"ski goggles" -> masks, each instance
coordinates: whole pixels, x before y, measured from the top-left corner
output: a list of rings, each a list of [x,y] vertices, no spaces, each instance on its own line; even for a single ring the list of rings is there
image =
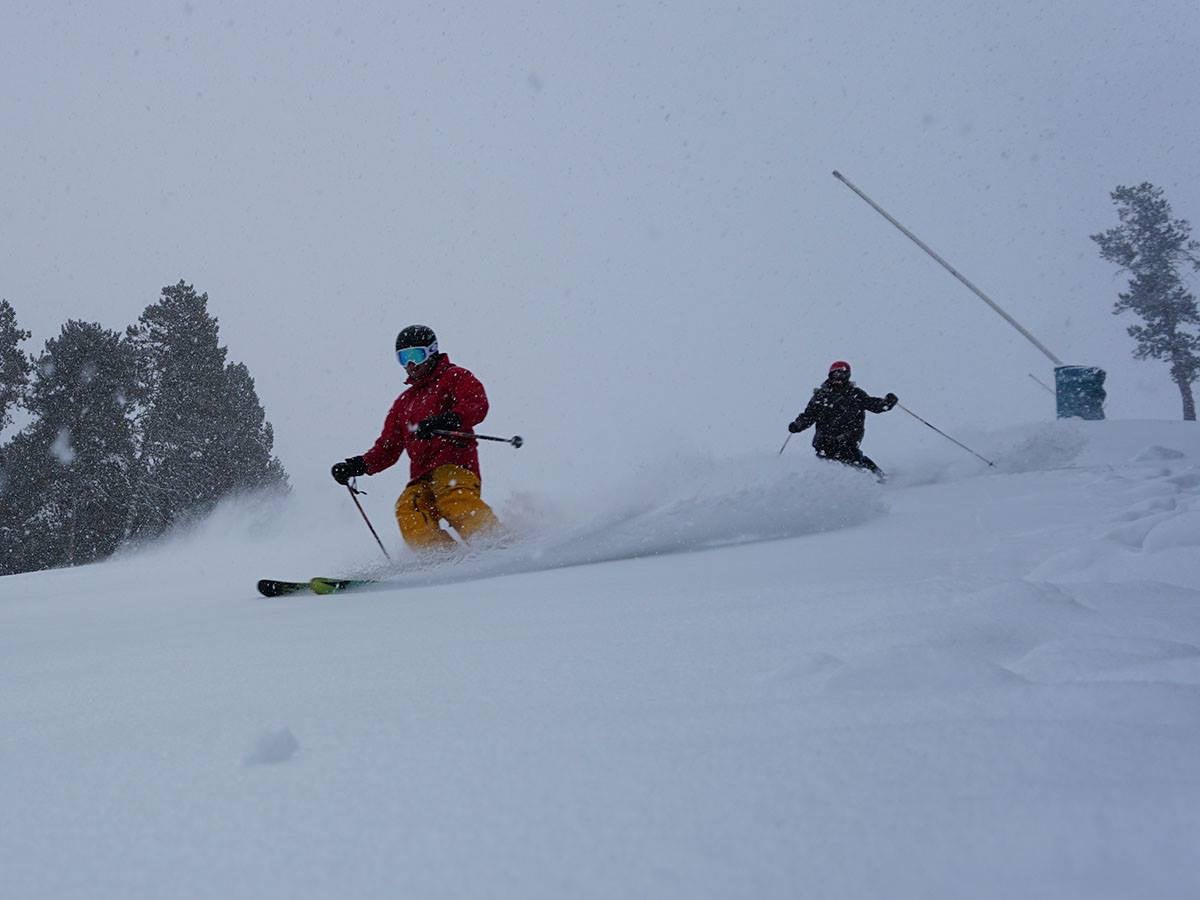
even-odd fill
[[[420,365],[425,362],[438,352],[437,346],[436,342],[426,347],[408,347],[397,350],[397,357],[400,364],[405,367],[411,364]]]

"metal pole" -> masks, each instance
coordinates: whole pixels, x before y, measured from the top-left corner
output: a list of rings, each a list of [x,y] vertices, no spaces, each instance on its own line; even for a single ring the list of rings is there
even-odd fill
[[[345,484],[354,503],[375,539],[381,550],[387,559],[391,559],[383,544],[362,507],[357,498],[358,490],[349,484]]]
[[[1031,373],[1027,373],[1029,377],[1045,390],[1053,395],[1055,394],[1054,390],[1053,390],[1047,385]]]
[[[793,435],[790,432],[784,442],[784,443],[779,452],[779,455],[782,455],[788,443]]]
[[[956,278],[1017,330],[1058,366],[1065,364],[1026,329],[937,253],[889,214],[839,172],[834,170],[832,175],[857,194],[881,215],[951,273]]]

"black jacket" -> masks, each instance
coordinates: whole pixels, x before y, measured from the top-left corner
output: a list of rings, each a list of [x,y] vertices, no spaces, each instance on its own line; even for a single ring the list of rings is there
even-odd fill
[[[820,451],[858,445],[863,438],[865,431],[865,412],[880,413],[890,410],[895,404],[885,398],[873,397],[852,382],[832,383],[828,380],[815,390],[805,410],[793,421],[799,431],[815,425],[813,447]]]

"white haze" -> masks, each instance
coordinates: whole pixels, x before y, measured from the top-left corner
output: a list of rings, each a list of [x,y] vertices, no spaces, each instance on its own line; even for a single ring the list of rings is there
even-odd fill
[[[1184,217],[1200,215],[1194,165],[1200,118],[1193,86],[1200,12],[1195,3],[788,3],[536,4],[34,3],[7,6],[0,41],[0,290],[41,345],[70,316],[121,328],[180,277],[207,293],[232,359],[247,362],[276,432],[276,449],[301,491],[329,491],[328,464],[369,446],[402,382],[390,348],[396,329],[415,320],[435,326],[449,355],[481,375],[494,401],[486,430],[527,437],[524,450],[485,449],[485,492],[497,498],[534,487],[566,492],[671,465],[674,453],[728,456],[771,449],[832,358],[849,358],[867,390],[893,392],[943,428],[967,430],[1048,417],[1051,399],[1027,375],[1051,379],[1046,359],[829,175],[836,166],[961,268],[1067,361],[1107,367],[1112,417],[1177,417],[1179,400],[1163,365],[1131,362],[1125,324],[1108,312],[1121,283],[1087,236],[1116,222],[1108,193],[1117,183],[1157,182]],[[882,461],[927,438],[921,425],[899,414],[870,421],[867,448]],[[403,482],[403,470],[378,489],[381,511]]]

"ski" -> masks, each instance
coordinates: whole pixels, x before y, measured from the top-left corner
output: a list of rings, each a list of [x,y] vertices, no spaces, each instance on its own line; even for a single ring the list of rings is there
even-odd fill
[[[301,592],[309,590],[309,582],[296,582],[267,579],[257,581],[257,589],[263,596],[274,597]]]
[[[316,577],[306,581],[288,581],[265,579],[258,581],[257,588],[260,594],[267,597],[274,597],[306,592],[310,592],[320,595],[327,595],[374,583],[369,580]]]
[[[374,581],[366,579],[341,579],[322,577],[315,577],[310,580],[309,587],[314,593],[323,595],[335,593],[375,583]]]

